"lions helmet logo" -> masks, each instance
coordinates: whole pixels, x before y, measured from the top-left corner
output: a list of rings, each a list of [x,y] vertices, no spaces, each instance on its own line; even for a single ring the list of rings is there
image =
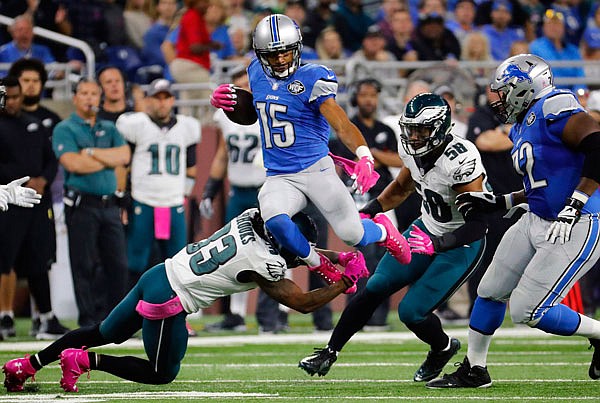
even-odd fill
[[[302,82],[301,82],[297,80],[294,81],[288,85],[288,90],[291,94],[296,95],[303,93],[305,91],[305,87]]]
[[[527,72],[521,70],[519,66],[515,64],[509,64],[503,72],[499,80],[505,83],[514,77],[518,80],[515,82],[521,82],[526,80],[530,83],[534,82],[528,73],[536,66],[533,65],[532,64]]]

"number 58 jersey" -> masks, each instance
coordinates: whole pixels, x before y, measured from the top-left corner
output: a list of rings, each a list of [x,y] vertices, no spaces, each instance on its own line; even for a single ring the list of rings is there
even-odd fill
[[[285,261],[274,247],[259,236],[253,228],[251,219],[255,214],[259,214],[258,209],[254,208],[245,211],[207,239],[188,245],[174,256],[165,262],[167,276],[172,288],[179,297],[186,312],[193,313],[209,306],[218,298],[228,295],[249,290],[258,287],[254,282],[244,283],[239,280],[240,274],[247,271],[254,271],[269,281],[278,281],[284,278],[287,267]]]
[[[421,196],[423,200],[421,208],[422,219],[427,229],[435,236],[440,236],[445,233],[453,231],[464,224],[464,219],[457,209],[455,202],[457,193],[453,187],[457,185],[468,184],[486,172],[482,163],[480,155],[474,144],[469,141],[453,136],[453,139],[449,142],[441,156],[437,159],[433,168],[425,172],[418,166],[414,158],[405,152],[404,147],[398,146],[399,154],[405,165],[409,169],[417,191]]]

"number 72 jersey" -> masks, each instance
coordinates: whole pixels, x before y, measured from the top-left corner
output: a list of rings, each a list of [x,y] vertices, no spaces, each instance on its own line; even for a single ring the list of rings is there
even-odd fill
[[[426,227],[434,236],[440,236],[445,233],[453,231],[464,224],[464,219],[457,209],[455,202],[457,192],[452,188],[457,185],[469,183],[481,176],[486,174],[478,151],[474,144],[469,141],[454,136],[446,147],[444,151],[436,161],[434,167],[425,172],[418,166],[414,158],[405,152],[403,146],[398,146],[399,154],[405,165],[409,169],[417,191],[421,196],[423,200],[421,208],[422,219]]]

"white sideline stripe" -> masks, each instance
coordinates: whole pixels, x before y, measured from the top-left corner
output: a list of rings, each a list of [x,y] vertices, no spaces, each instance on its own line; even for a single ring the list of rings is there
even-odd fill
[[[201,364],[184,364],[181,365],[185,368],[210,368],[221,367],[237,369],[258,368],[285,367],[296,366],[296,364],[284,363],[239,363]],[[588,362],[553,362],[549,363],[531,362],[492,362],[489,364],[495,367],[498,366],[551,366],[590,366],[589,360]],[[376,363],[368,362],[340,363],[339,362],[334,365],[337,367],[414,367],[418,365],[414,363],[390,362],[384,362]]]
[[[311,378],[309,379],[261,379],[257,380],[237,379],[214,379],[208,380],[186,379],[176,379],[171,383],[188,384],[232,384],[249,383],[247,384],[279,383],[290,384],[290,382],[302,384],[311,384],[315,383],[334,384],[339,383],[343,384],[350,383],[359,384],[363,383],[368,384],[384,384],[397,383],[416,384],[412,379],[331,379]],[[591,383],[598,382],[590,379],[493,379],[494,384],[501,383]],[[99,385],[108,384],[136,384],[132,381],[122,380],[85,380],[85,384],[95,384]],[[35,384],[44,385],[57,385],[58,381],[35,381]]]
[[[258,352],[254,353],[236,352],[215,352],[213,353],[186,353],[185,357],[212,358],[216,356],[237,357],[290,357],[290,352]],[[421,350],[401,351],[366,351],[348,352],[344,351],[344,357],[357,356],[382,356],[386,357],[395,356],[414,356],[421,357],[427,352],[425,346]],[[561,351],[543,351],[525,352],[521,351],[515,352],[507,352],[489,351],[488,356],[540,356],[561,356],[565,353]],[[592,352],[587,351],[569,352],[569,356],[579,355],[589,357]],[[139,354],[139,356],[144,356],[144,354]]]
[[[251,335],[215,336],[203,337],[193,337],[188,340],[188,347],[216,346],[254,345],[271,344],[305,344],[310,343],[325,344],[329,339],[330,333],[308,334],[299,334]],[[360,332],[354,335],[352,340],[356,342],[377,343],[384,343],[408,341],[412,341],[416,339],[412,332],[405,331],[403,332],[378,332],[370,333]],[[501,329],[495,332],[495,337],[542,338],[559,337],[525,326],[518,326],[513,328]],[[52,342],[49,341],[12,342],[6,341],[0,344],[0,351],[37,351],[43,349]],[[104,348],[139,348],[143,346],[142,340],[135,338],[118,345],[112,344],[101,347]],[[453,337],[466,339],[468,329],[449,329],[448,334]]]
[[[136,400],[141,399],[145,401],[163,399],[180,399],[189,400],[201,398],[226,398],[234,400],[256,398],[274,400],[306,400],[310,399],[327,400],[335,399],[352,400],[364,400],[373,401],[377,400],[412,401],[416,400],[447,401],[467,400],[475,401],[495,399],[498,397],[486,396],[434,396],[430,395],[424,396],[324,396],[282,396],[271,394],[224,392],[220,393],[206,392],[136,392],[133,393],[97,394],[81,395],[74,397],[67,395],[45,394],[33,394],[29,395],[13,394],[9,396],[0,396],[0,402],[21,402],[54,403],[75,402],[79,403],[94,402],[100,402],[108,400]],[[502,396],[501,401],[514,400],[565,401],[580,401],[593,400],[597,401],[597,397],[578,396],[562,397],[534,396]]]
[[[9,396],[0,396],[0,402],[13,402],[17,401],[34,402],[97,402],[108,400],[127,400],[134,399],[155,400],[168,398],[179,399],[212,398],[267,398],[276,397],[280,396],[276,394],[254,393],[228,392],[199,392],[193,391],[191,392],[144,392],[122,393],[92,394],[81,395],[72,398],[67,394],[58,395],[54,394],[33,394],[29,395],[13,394]]]

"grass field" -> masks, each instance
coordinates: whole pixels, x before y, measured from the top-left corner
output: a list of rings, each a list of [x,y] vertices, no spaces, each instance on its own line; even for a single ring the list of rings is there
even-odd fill
[[[517,401],[522,402],[585,401],[600,402],[600,383],[588,379],[587,372],[592,353],[585,339],[548,336],[530,329],[509,327],[500,330],[492,345],[488,363],[494,383],[490,389],[466,390],[427,390],[423,384],[412,382],[412,375],[426,356],[426,347],[397,324],[391,333],[360,333],[348,344],[327,377],[310,377],[297,367],[298,360],[312,351],[313,347],[322,347],[328,338],[328,334],[312,334],[308,316],[291,315],[292,332],[284,335],[258,336],[253,325],[244,336],[231,333],[205,334],[192,339],[176,381],[163,387],[134,384],[98,371],[92,372],[89,380],[83,375],[78,384],[81,392],[67,395],[59,388],[60,370],[56,363],[37,373],[35,386],[29,383],[26,393],[7,394],[4,390],[0,394],[0,402],[177,402],[182,401],[241,402],[278,401],[302,402],[393,401],[424,402],[494,402]],[[45,345],[23,337],[14,342],[0,342],[0,362],[35,351]],[[112,346],[95,350],[111,354],[145,356],[138,340],[132,340],[119,347]],[[461,361],[466,351],[466,328],[462,326],[450,328],[449,333],[461,340],[464,346],[452,362]],[[25,335],[28,323],[19,321],[18,332]],[[201,328],[203,322],[193,322],[194,327]],[[445,371],[455,370],[449,363]]]

